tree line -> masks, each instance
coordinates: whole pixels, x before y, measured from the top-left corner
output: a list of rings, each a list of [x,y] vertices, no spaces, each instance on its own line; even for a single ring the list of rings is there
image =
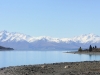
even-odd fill
[[[94,49],[98,49],[97,48],[96,44],[93,48],[90,44],[88,51],[90,52]],[[78,51],[82,51],[82,50],[81,46],[78,50]]]

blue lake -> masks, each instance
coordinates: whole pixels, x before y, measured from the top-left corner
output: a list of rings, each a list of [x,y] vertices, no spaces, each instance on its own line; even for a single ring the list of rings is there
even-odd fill
[[[89,61],[100,60],[100,55],[91,55],[81,54],[77,54],[65,53],[63,53],[68,51],[0,51],[0,68],[3,67],[13,66],[28,65],[40,64],[49,63],[64,62],[76,62],[85,61]]]

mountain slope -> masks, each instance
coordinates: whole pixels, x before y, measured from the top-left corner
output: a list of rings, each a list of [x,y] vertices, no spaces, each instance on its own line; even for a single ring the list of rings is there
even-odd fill
[[[87,34],[79,36],[78,36],[71,38],[54,38],[46,36],[35,37],[31,37],[31,36],[19,33],[12,32],[12,33],[5,31],[1,31],[0,34],[0,45],[8,47],[11,47],[15,49],[68,49],[79,48],[80,46],[84,48],[88,47],[90,44],[93,45],[98,45],[96,46],[100,47],[100,36],[98,36],[94,34]]]

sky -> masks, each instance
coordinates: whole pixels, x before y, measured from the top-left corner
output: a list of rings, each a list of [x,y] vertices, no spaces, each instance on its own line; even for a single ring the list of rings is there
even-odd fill
[[[61,38],[62,37],[71,37],[83,34],[86,34],[93,33],[97,35],[100,35],[100,0],[0,0],[0,31],[5,30],[9,32],[18,32],[33,36],[48,36]]]

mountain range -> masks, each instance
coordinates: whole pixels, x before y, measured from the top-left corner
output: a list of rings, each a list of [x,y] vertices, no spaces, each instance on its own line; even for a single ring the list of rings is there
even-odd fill
[[[86,34],[78,36],[71,38],[55,38],[47,36],[34,37],[20,33],[13,32],[1,31],[0,32],[0,44],[1,46],[10,47],[16,49],[24,49],[22,50],[28,49],[26,50],[33,49],[31,50],[40,49],[42,50],[47,49],[77,49],[81,46],[83,48],[88,48],[90,44],[93,46],[97,45],[95,46],[100,47],[100,36],[93,34]]]

